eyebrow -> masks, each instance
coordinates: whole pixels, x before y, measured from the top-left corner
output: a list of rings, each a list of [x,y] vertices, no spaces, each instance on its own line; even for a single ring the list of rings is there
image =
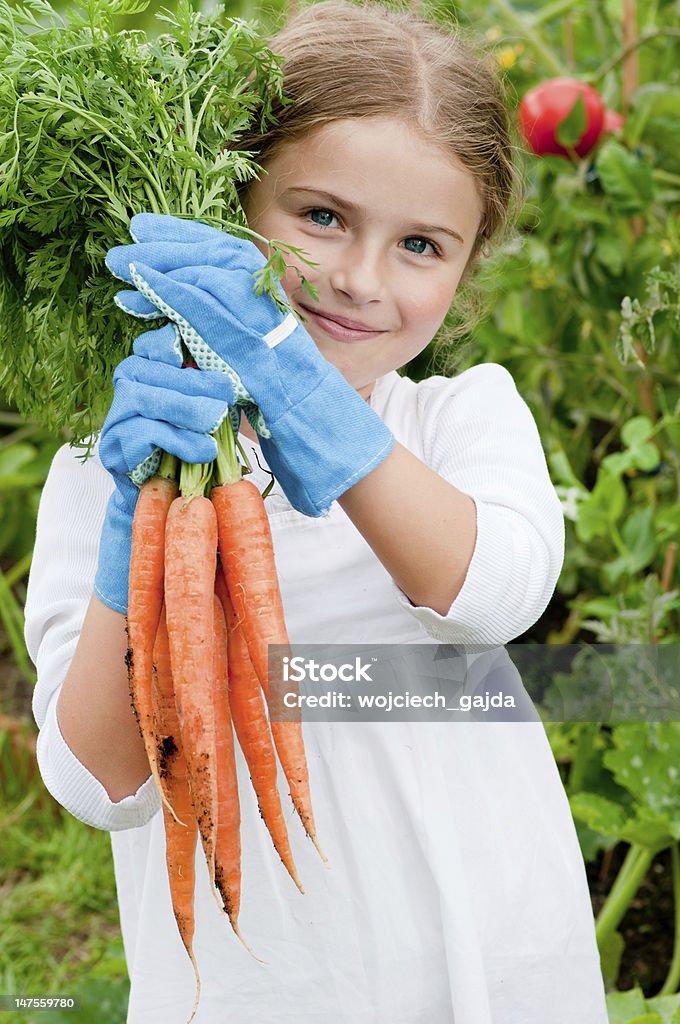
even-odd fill
[[[286,189],[283,194],[311,193],[327,201],[330,205],[335,206],[350,212],[359,212],[359,207],[330,192],[307,186],[300,186]],[[413,233],[433,234],[438,233],[448,235],[461,244],[465,244],[463,237],[456,231],[448,227],[433,225],[417,224],[413,226]]]

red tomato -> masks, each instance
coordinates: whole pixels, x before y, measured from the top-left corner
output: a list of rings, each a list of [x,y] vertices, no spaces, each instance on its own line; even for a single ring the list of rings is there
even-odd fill
[[[593,149],[602,133],[605,113],[605,105],[600,95],[594,88],[576,79],[566,78],[555,78],[544,81],[527,92],[521,100],[519,111],[520,128],[529,147],[538,155],[552,154],[569,156],[569,152],[557,140],[557,130],[572,110],[579,97],[583,98],[586,114],[586,128],[574,149],[579,156],[585,156]]]

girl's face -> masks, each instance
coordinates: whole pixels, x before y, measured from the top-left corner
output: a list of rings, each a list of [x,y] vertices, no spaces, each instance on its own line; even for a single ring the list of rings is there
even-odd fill
[[[472,175],[455,164],[444,151],[396,117],[338,120],[282,147],[265,166],[268,173],[250,186],[245,204],[249,225],[261,235],[301,248],[317,266],[311,268],[295,257],[286,257],[290,267],[282,283],[292,307],[305,317],[305,326],[321,352],[365,398],[378,377],[407,363],[426,347],[446,316],[474,245],[482,210]],[[301,285],[296,267],[319,292],[316,302]]]

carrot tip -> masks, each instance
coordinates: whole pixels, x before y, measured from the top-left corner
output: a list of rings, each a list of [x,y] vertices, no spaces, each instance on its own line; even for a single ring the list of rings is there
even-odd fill
[[[267,962],[258,957],[247,944],[243,938],[236,922],[232,920],[230,923],[235,934],[249,954],[258,962],[263,964],[267,964]]]
[[[193,1019],[195,1018],[199,1003],[201,990],[201,983],[196,960],[192,950],[187,946],[187,951],[193,967],[196,979],[196,990],[194,1002],[191,1014],[187,1024],[192,1024]]]
[[[321,848],[319,844],[315,834],[309,834],[308,832],[309,837],[314,845],[322,861],[327,868],[330,868],[330,863],[328,859]]]

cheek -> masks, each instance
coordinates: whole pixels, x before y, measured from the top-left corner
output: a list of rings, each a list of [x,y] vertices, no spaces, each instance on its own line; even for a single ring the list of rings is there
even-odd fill
[[[438,327],[446,315],[454,298],[456,289],[450,278],[435,285],[430,285],[426,290],[420,289],[411,292],[403,307],[405,316],[413,326],[418,323],[423,327]]]

